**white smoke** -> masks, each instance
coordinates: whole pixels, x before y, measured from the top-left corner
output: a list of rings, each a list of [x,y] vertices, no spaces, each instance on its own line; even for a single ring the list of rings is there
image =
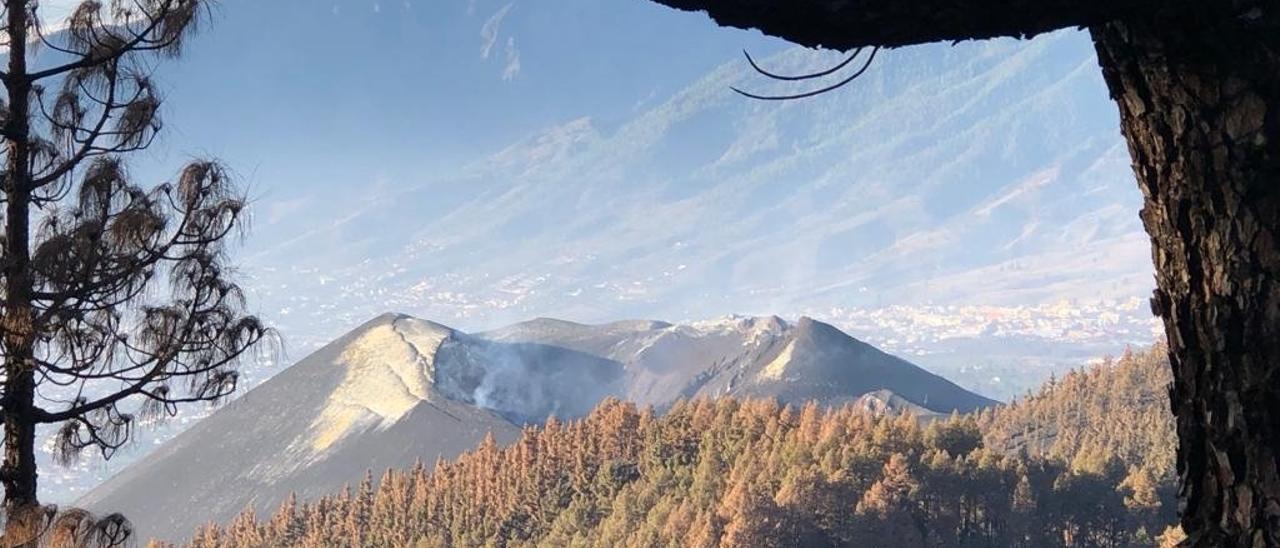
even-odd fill
[[[494,411],[517,423],[540,423],[553,415],[563,418],[572,418],[584,415],[605,397],[619,394],[621,390],[621,366],[615,362],[554,346],[535,344],[515,344],[494,342],[468,337],[459,337],[444,344],[437,353],[435,362],[437,388],[448,397]]]

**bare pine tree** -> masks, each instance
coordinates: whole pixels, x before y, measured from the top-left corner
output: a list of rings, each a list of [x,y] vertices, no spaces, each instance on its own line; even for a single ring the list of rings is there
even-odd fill
[[[7,49],[7,67],[0,74],[6,93],[0,106],[2,153],[3,254],[0,258],[0,349],[4,360],[0,378],[4,457],[0,473],[11,530],[20,522],[38,521],[36,444],[38,425],[56,425],[56,458],[69,462],[88,449],[108,457],[130,439],[139,417],[172,415],[180,403],[217,401],[235,390],[239,359],[270,334],[255,317],[245,314],[241,290],[229,279],[226,246],[242,226],[245,203],[223,167],[213,161],[195,161],[183,167],[172,181],[146,188],[131,180],[123,156],[147,148],[160,129],[160,100],[150,75],[157,59],[174,57],[209,9],[205,0],[86,0],[77,7],[62,26],[42,27],[38,0],[4,0],[0,45]]]

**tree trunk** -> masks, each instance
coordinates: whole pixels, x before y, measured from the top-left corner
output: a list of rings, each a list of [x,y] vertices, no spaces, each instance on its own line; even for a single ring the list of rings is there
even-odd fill
[[[3,406],[4,442],[4,459],[0,471],[0,481],[4,488],[4,509],[6,516],[3,547],[27,546],[38,525],[37,470],[34,449],[36,442],[34,403],[35,389],[35,371],[33,354],[32,309],[26,298],[29,286],[26,270],[29,259],[27,255],[27,197],[9,190],[6,194],[7,201],[5,247],[10,270],[5,273],[5,289],[8,300],[3,320],[5,381]]]
[[[30,254],[30,103],[31,85],[27,75],[26,57],[28,16],[25,0],[7,0],[9,42],[7,75],[4,82],[8,95],[8,116],[4,129],[6,142],[3,188],[5,200],[3,273],[4,277],[4,316],[1,321],[5,378],[3,399],[4,459],[0,469],[0,482],[4,488],[4,510],[7,518],[3,546],[32,546],[32,534],[38,528],[37,469],[34,451],[36,441],[34,407],[35,384],[34,335],[34,314],[31,301]]]
[[[1164,320],[1175,381],[1169,391],[1179,437],[1178,468],[1181,482],[1182,522],[1190,546],[1280,546],[1280,240],[1280,9],[1253,8],[1241,14],[1223,2],[1208,6],[1192,20],[1104,24],[1091,29],[1106,82],[1120,109],[1122,125],[1145,201],[1141,216],[1152,241],[1158,288],[1152,300],[1152,311]]]

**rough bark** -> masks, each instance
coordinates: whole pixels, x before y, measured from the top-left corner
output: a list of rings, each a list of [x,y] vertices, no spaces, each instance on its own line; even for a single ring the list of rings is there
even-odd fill
[[[1025,38],[1066,27],[1086,27],[1120,19],[1157,14],[1172,15],[1202,4],[1193,0],[653,0],[667,6],[690,11],[706,11],[720,25],[756,29],[801,45],[846,50],[864,46],[894,47],[942,41],[955,41],[1004,37]]]
[[[29,119],[31,84],[25,79],[28,13],[21,1],[8,1],[7,24],[12,31],[5,86],[8,92],[8,118],[4,128],[7,145],[2,183],[5,197],[4,255],[4,316],[1,322],[5,378],[3,399],[4,459],[0,469],[0,482],[4,488],[4,507],[7,517],[5,540],[7,545],[16,545],[15,536],[25,536],[24,529],[31,525],[24,522],[34,516],[30,513],[37,505],[37,471],[34,450],[36,439],[34,414],[35,376],[34,351],[34,313],[31,303],[29,211],[30,201],[30,164]]]
[[[8,118],[4,128],[7,144],[2,182],[5,198],[4,255],[4,316],[2,321],[5,380],[3,403],[4,435],[4,461],[0,468],[0,479],[5,491],[5,510],[12,516],[16,509],[36,504],[36,466],[34,454],[35,431],[33,419],[35,381],[33,321],[35,316],[30,301],[31,284],[28,273],[30,260],[29,237],[30,168],[29,117],[31,85],[24,77],[26,72],[26,33],[28,13],[22,1],[8,1],[7,24],[11,31],[12,42],[9,47],[6,86],[8,93]]]
[[[1241,12],[1206,13],[1197,21],[1176,26],[1161,22],[1113,22],[1092,29],[1105,79],[1120,109],[1122,124],[1145,201],[1141,216],[1152,241],[1158,289],[1152,300],[1153,311],[1164,320],[1175,376],[1171,399],[1181,442],[1177,457],[1184,505],[1181,522],[1193,546],[1280,546],[1280,310],[1280,10],[1270,6]]]

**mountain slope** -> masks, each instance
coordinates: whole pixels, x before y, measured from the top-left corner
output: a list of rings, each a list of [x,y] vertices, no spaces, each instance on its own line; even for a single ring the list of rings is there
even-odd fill
[[[87,494],[77,504],[91,510],[125,513],[142,535],[177,536],[206,521],[226,519],[250,505],[263,509],[276,506],[291,490],[306,498],[333,492],[356,479],[363,470],[411,466],[418,458],[429,461],[437,456],[451,457],[475,446],[490,431],[500,442],[514,439],[520,430],[493,412],[445,398],[431,385],[429,365],[438,346],[453,333],[435,324],[386,314],[372,320],[296,364],[200,422]]]
[[[778,318],[733,318],[684,326],[655,322],[633,321],[594,326],[544,319],[473,335],[402,315],[384,314],[342,337],[231,403],[86,495],[77,504],[94,511],[125,513],[143,535],[175,539],[208,520],[224,521],[248,506],[265,513],[294,491],[304,500],[337,491],[369,470],[410,467],[415,461],[454,456],[477,445],[490,431],[500,444],[514,439],[522,424],[541,423],[553,416],[570,419],[583,417],[609,396],[625,398],[664,409],[682,399],[719,396],[766,397],[793,404],[815,401],[831,407],[848,403],[877,412],[911,411],[921,414],[974,410],[994,403],[808,317],[791,324]]]
[[[901,400],[924,410],[943,413],[972,411],[995,403],[903,360],[885,353],[822,322],[804,316],[792,324],[776,317],[732,318],[682,325],[641,321],[618,322],[594,326],[546,319],[526,322],[477,335],[493,341],[530,342],[561,346],[604,357],[619,363],[626,376],[625,399],[642,404],[664,407],[681,398],[728,396],[751,398],[775,398],[783,403],[800,404],[812,400],[833,407],[877,391],[882,405]]]

